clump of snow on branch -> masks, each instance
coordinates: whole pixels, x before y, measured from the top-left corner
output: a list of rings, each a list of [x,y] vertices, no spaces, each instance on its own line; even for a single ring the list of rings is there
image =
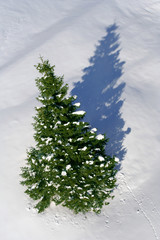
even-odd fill
[[[100,134],[95,137],[97,138],[95,139],[100,140],[104,139],[104,135]]]
[[[76,103],[75,102],[74,106],[79,107],[80,107],[80,102]]]
[[[82,110],[78,110],[80,111],[73,112],[72,114],[79,115],[84,115],[86,112]]]

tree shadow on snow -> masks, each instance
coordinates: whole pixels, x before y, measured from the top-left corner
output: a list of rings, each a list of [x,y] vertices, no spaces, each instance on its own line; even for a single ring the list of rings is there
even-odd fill
[[[123,66],[125,62],[120,61],[119,56],[120,52],[119,43],[119,34],[116,33],[118,27],[115,23],[106,29],[106,35],[100,40],[98,45],[95,51],[94,56],[89,59],[90,66],[84,69],[83,70],[84,74],[82,78],[82,82],[75,83],[75,86],[71,93],[73,95],[77,95],[77,99],[81,104],[81,109],[86,111],[85,121],[89,122],[92,127],[96,127],[98,129],[98,133],[105,133],[109,141],[106,147],[106,151],[107,155],[116,156],[122,161],[126,153],[126,149],[123,145],[123,141],[126,135],[130,133],[131,129],[123,130],[125,123],[122,117],[121,110],[124,100],[121,99],[121,96],[126,84],[123,82],[118,82],[123,73]]]

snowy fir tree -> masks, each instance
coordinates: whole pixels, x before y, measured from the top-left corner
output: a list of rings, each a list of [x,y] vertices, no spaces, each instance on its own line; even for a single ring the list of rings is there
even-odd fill
[[[40,107],[36,107],[36,113],[33,124],[35,132],[34,137],[36,144],[27,151],[26,166],[22,168],[21,174],[22,178],[21,184],[26,186],[26,192],[32,199],[36,200],[35,206],[39,213],[43,211],[49,206],[52,201],[57,205],[60,204],[74,211],[75,213],[93,211],[99,214],[103,205],[109,204],[109,199],[113,198],[112,193],[116,185],[116,180],[115,175],[117,170],[115,169],[116,163],[115,157],[108,156],[105,152],[105,146],[108,140],[105,135],[97,134],[97,129],[91,128],[89,124],[83,120],[86,112],[78,110],[80,103],[75,103],[76,96],[66,97],[68,89],[68,85],[63,83],[63,77],[55,76],[54,67],[50,65],[48,60],[44,61],[41,57],[41,61],[36,67],[41,75],[36,81],[36,85],[39,90],[39,95],[37,99],[40,103]]]

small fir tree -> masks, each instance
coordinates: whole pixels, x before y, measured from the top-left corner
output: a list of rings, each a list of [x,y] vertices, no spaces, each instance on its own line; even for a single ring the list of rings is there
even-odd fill
[[[105,152],[105,146],[108,140],[105,136],[101,134],[97,135],[95,128],[91,129],[89,123],[82,121],[85,115],[85,111],[76,111],[81,103],[74,103],[77,96],[66,97],[68,86],[63,84],[63,77],[56,76],[54,72],[54,66],[50,65],[48,60],[44,61],[41,57],[41,62],[36,67],[42,76],[36,79],[36,84],[39,90],[39,95],[37,99],[42,105],[36,108],[36,114],[33,125],[35,131],[34,138],[36,142],[36,146],[31,148],[27,151],[26,166],[22,168],[22,174],[23,180],[21,184],[27,187],[26,193],[33,199],[38,201],[35,207],[41,212],[45,210],[53,200],[56,205],[61,204],[76,212],[74,213],[93,211],[97,213],[101,211],[103,204],[109,204],[108,199],[113,197],[111,194],[116,185],[115,170],[116,162],[115,157],[108,156]]]

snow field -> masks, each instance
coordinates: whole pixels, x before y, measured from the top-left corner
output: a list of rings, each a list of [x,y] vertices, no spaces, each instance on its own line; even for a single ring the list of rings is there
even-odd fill
[[[1,160],[0,176],[1,200],[1,227],[0,234],[4,240],[53,239],[77,240],[116,239],[142,239],[150,240],[160,239],[160,211],[159,176],[160,166],[159,162],[160,124],[160,97],[159,93],[160,85],[159,51],[160,23],[160,2],[153,0],[129,1],[125,0],[101,1],[94,0],[82,1],[63,0],[57,1],[46,0],[22,1],[17,0],[13,1],[7,0],[0,3],[0,18],[1,22],[0,31],[0,79],[1,83],[0,98],[0,128],[1,136],[0,140]],[[118,174],[118,186],[115,192],[115,196],[110,205],[105,207],[99,216],[92,213],[85,215],[74,215],[68,210],[59,206],[57,207],[53,205],[43,214],[38,215],[33,208],[34,203],[25,196],[23,187],[19,185],[20,177],[20,167],[23,166],[27,148],[34,144],[33,138],[32,117],[35,113],[34,108],[38,104],[34,97],[38,95],[34,80],[38,76],[34,66],[39,61],[39,54],[49,59],[55,65],[57,74],[64,75],[64,81],[69,84],[70,90],[74,89],[74,82],[82,81],[83,69],[89,66],[89,58],[93,55],[99,40],[106,35],[106,28],[115,23],[119,27],[116,31],[119,36],[120,59],[125,62],[123,69],[123,75],[118,79],[117,84],[125,81],[125,87],[120,99],[124,100],[121,111],[125,124],[124,129],[130,127],[131,131],[126,137],[123,143],[127,150],[121,170]],[[106,67],[102,66],[105,73]]]

